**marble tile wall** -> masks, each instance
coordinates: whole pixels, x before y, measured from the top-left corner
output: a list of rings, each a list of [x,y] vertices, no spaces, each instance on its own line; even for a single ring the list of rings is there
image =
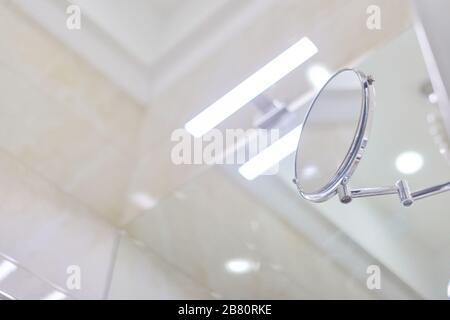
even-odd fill
[[[178,267],[174,266],[163,260],[157,255],[129,237],[125,235],[121,237],[119,249],[118,250],[108,298],[111,299],[210,299],[215,298],[214,293],[205,287],[195,282],[188,276],[179,271]]]
[[[68,277],[67,268],[71,265],[80,266],[82,273],[82,290],[72,292],[76,298],[102,298],[107,287],[109,270],[117,232],[115,228],[100,218],[95,216],[87,207],[63,192],[55,185],[37,174],[33,170],[22,164],[14,157],[0,150],[0,219],[0,252],[12,258],[38,275],[65,289]]]
[[[0,99],[0,147],[14,154],[22,161],[91,207],[95,212],[115,223],[119,220],[123,208],[131,172],[135,162],[136,143],[144,108],[115,86],[92,67],[53,38],[36,24],[8,4],[0,4],[0,85],[2,92]]]

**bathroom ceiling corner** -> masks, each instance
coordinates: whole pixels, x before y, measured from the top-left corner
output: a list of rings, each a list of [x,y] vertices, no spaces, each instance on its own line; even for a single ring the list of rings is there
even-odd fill
[[[358,21],[370,1],[357,2],[353,0],[317,2],[309,2],[266,0],[217,0],[213,1],[197,0],[186,2],[171,0],[135,0],[132,5],[124,1],[54,0],[19,0],[9,3],[19,8],[96,67],[143,104],[148,106],[155,96],[170,88],[187,74],[215,55],[220,55],[220,49],[232,46],[235,57],[248,57],[254,55],[256,50],[263,52],[275,48],[274,54],[284,50],[288,39],[308,35],[319,34],[312,40],[328,52],[335,51],[334,55],[320,56],[331,66],[347,63],[393,36],[411,24],[410,4],[402,0],[390,1],[380,0],[374,1],[385,9],[383,18],[385,29],[373,32],[367,37],[346,39],[342,34],[356,23],[363,24],[365,19]],[[69,30],[65,29],[66,7],[72,3],[81,6],[82,26],[80,30]],[[268,39],[266,43],[258,43],[255,39],[242,46],[243,37],[248,42],[255,30]],[[345,25],[335,29],[331,26],[345,20]],[[298,26],[295,30],[284,29],[291,24]],[[235,59],[228,55],[227,65]],[[341,51],[345,46],[348,52]],[[280,18],[286,20],[280,24]],[[325,29],[331,32],[324,33]]]
[[[126,1],[46,0],[17,0],[8,4],[12,7],[16,7],[41,25],[61,41],[96,67],[143,105],[148,106],[151,98],[168,86],[184,73],[213,52],[230,37],[239,33],[242,28],[251,23],[252,19],[271,4],[274,0],[252,0],[246,1],[224,0],[209,1],[199,0],[184,2],[169,0],[135,0],[132,5]],[[65,27],[68,14],[65,9],[73,3],[81,8],[81,30],[69,30]]]

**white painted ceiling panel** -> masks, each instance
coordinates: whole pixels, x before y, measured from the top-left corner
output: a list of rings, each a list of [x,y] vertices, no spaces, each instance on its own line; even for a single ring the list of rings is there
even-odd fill
[[[148,66],[152,65],[157,58],[161,56],[178,42],[199,26],[220,9],[228,0],[217,0],[213,1],[201,0],[184,1],[168,0],[135,0],[131,3],[126,1],[114,1],[113,5],[109,0],[74,0],[73,2],[80,5],[83,13],[87,14],[92,20],[102,28],[113,38],[124,47],[128,49],[133,55]]]

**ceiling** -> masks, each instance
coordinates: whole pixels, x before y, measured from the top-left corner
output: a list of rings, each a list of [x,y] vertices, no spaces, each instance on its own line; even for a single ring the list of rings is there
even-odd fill
[[[117,1],[113,4],[107,0],[92,1],[88,0],[76,0],[72,3],[80,5],[83,11],[93,22],[99,26],[119,44],[128,50],[135,57],[149,67],[156,63],[160,58],[192,32],[201,32],[202,27],[208,19],[212,18],[229,0],[204,1],[198,0],[183,2],[172,0],[135,0],[131,6],[128,2]]]

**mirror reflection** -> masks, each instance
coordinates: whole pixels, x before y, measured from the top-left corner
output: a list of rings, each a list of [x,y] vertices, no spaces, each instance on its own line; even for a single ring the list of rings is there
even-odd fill
[[[313,102],[304,123],[299,143],[296,160],[297,180],[301,190],[307,194],[318,193],[327,188],[341,168],[348,153],[356,134],[361,113],[363,98],[363,88],[358,75],[355,71],[346,69],[333,76],[319,93]]]

